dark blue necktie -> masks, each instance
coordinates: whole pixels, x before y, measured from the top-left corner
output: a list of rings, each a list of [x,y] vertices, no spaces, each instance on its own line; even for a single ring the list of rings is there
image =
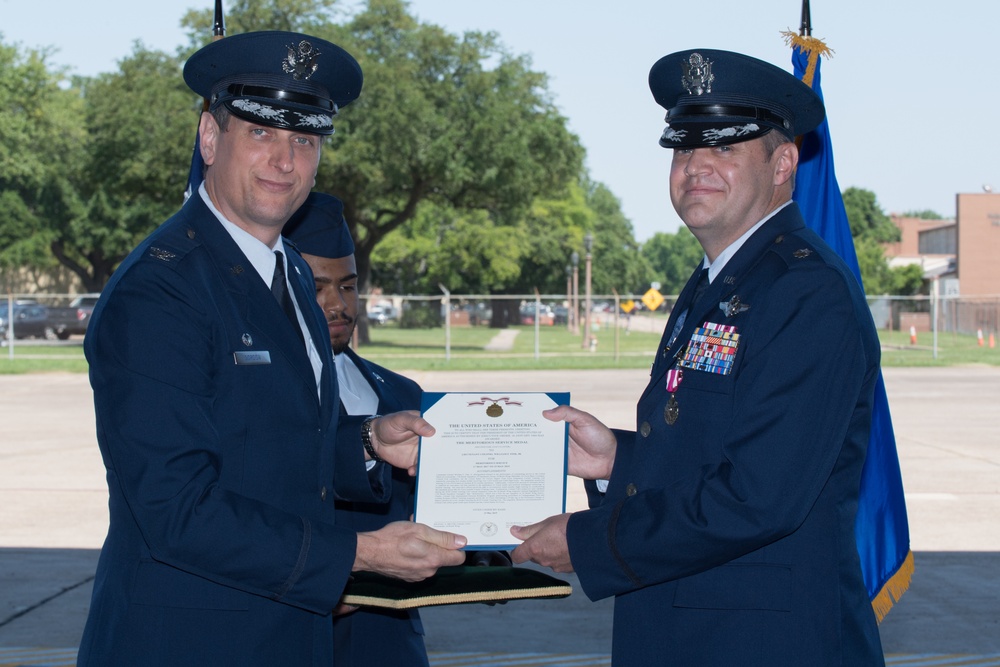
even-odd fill
[[[304,343],[303,335],[297,318],[294,304],[288,290],[287,285],[284,268],[284,261],[283,254],[279,251],[275,251],[276,262],[270,290],[279,303],[300,339]]]
[[[709,268],[703,268],[700,275],[692,296],[691,307],[699,301],[704,292],[710,284],[709,279]]]

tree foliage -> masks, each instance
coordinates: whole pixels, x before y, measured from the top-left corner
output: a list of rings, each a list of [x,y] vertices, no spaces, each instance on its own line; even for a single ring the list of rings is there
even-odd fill
[[[182,204],[197,122],[199,101],[182,82],[178,59],[161,52],[148,50],[137,43],[132,54],[121,61],[117,72],[102,74],[86,82],[84,89],[87,104],[86,125],[89,141],[85,168],[77,184],[78,205],[73,216],[52,222],[58,236],[52,250],[60,261],[78,274],[88,290],[99,291],[116,266],[138,242],[175,211]]]
[[[900,231],[892,222],[890,217],[884,213],[877,201],[875,193],[864,189],[852,187],[845,190],[842,195],[852,235],[856,239],[869,239],[879,243],[887,243],[900,241],[901,236]]]
[[[48,66],[46,51],[20,49],[0,42],[0,266],[13,267],[45,268],[55,265],[49,247],[54,237],[46,221],[65,217],[72,206],[72,180],[80,168],[86,137],[80,123],[83,104],[78,90],[68,84],[64,70]]]
[[[366,280],[375,248],[379,283],[393,291],[437,293],[439,284],[495,294],[541,291],[562,293],[570,252],[581,252],[585,233],[594,233],[594,290],[632,291],[652,277],[616,198],[605,186],[588,182],[583,165],[583,150],[553,102],[545,75],[532,70],[529,58],[510,53],[493,33],[470,32],[459,36],[413,18],[403,0],[372,0],[344,11],[336,0],[236,0],[226,8],[228,34],[267,29],[299,30],[327,38],[356,55],[366,75],[363,95],[336,119],[337,133],[325,147],[315,189],[341,196],[356,242],[359,272]],[[182,59],[210,40],[211,10],[189,12],[182,21],[190,40],[172,56],[137,45],[115,72],[76,80],[76,87],[58,86],[66,77],[46,67],[43,53],[26,56],[7,46],[0,53],[0,117],[3,213],[0,219],[1,262],[59,261],[77,273],[87,289],[98,291],[127,251],[180,206],[201,102],[185,87],[181,75]],[[46,123],[30,123],[27,109],[46,117]]]
[[[529,211],[535,199],[559,190],[580,175],[583,151],[548,98],[545,76],[530,70],[528,60],[509,55],[491,34],[470,33],[458,38],[435,26],[417,23],[399,0],[371,0],[366,9],[330,36],[356,55],[365,73],[365,85],[360,99],[343,112],[330,148],[323,157],[316,188],[338,194],[345,202],[345,213],[356,241],[356,257],[362,281],[367,277],[370,254],[386,235],[413,220],[421,204],[465,212],[486,211],[493,226],[508,226]]]
[[[682,227],[672,234],[658,232],[643,244],[642,253],[654,270],[657,279],[661,284],[659,291],[664,294],[679,294],[704,255],[704,251],[697,240],[687,227]]]
[[[855,245],[864,288],[868,295],[910,295],[920,293],[925,287],[920,267],[915,265],[891,268],[886,260],[882,244],[900,241],[901,232],[879,206],[874,192],[858,188],[848,188],[842,194]]]
[[[929,209],[920,210],[908,211],[902,214],[902,217],[922,219],[925,220],[942,220],[947,219],[938,213]]]

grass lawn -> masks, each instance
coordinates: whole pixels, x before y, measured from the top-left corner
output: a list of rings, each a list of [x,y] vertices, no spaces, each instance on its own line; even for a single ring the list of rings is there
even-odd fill
[[[594,332],[599,342],[594,352],[581,346],[582,336],[572,334],[563,326],[540,327],[536,346],[534,326],[511,326],[508,332],[516,332],[511,349],[504,351],[486,350],[486,345],[502,331],[485,327],[452,327],[450,333],[450,352],[446,359],[445,329],[400,329],[392,325],[371,328],[372,343],[361,347],[360,354],[393,370],[589,369],[598,368],[648,368],[659,343],[661,324],[648,327],[649,331],[619,331],[616,344],[613,328],[603,327]],[[882,364],[886,367],[913,366],[948,366],[973,364],[1000,365],[1000,347],[989,347],[988,334],[981,347],[975,335],[944,333],[937,336],[937,353],[935,358],[933,334],[920,333],[913,345],[907,332],[879,331],[883,347]],[[39,372],[86,372],[87,364],[82,351],[82,339],[76,339],[56,345],[16,342],[13,357],[8,347],[0,347],[0,374]]]

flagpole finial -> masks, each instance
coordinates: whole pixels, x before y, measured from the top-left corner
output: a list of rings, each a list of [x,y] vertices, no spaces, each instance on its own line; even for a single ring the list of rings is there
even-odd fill
[[[216,0],[215,5],[213,29],[213,36],[215,40],[220,39],[225,36],[226,31],[223,11],[222,0]]]
[[[807,37],[811,36],[811,17],[809,0],[803,0],[802,5],[802,9],[800,29],[800,36]]]

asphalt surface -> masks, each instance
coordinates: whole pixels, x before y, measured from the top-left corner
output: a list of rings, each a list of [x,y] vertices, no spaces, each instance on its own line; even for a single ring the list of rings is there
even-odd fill
[[[904,481],[916,570],[911,588],[881,624],[882,643],[890,665],[1000,665],[1000,370],[995,367],[958,367],[941,369],[888,369],[884,372]],[[86,376],[70,374],[0,375],[0,665],[72,665],[88,609],[94,569],[107,526],[107,497],[103,467],[94,435],[93,405]],[[423,611],[432,665],[443,667],[521,665],[609,665],[612,605],[610,601],[589,602],[570,575],[576,591],[569,599],[549,601],[520,601],[498,606],[477,605],[430,608]],[[428,391],[570,391],[574,405],[595,413],[612,426],[631,427],[635,401],[647,381],[646,371],[426,372],[411,374]],[[579,484],[571,484],[569,509],[581,509],[584,502]]]

